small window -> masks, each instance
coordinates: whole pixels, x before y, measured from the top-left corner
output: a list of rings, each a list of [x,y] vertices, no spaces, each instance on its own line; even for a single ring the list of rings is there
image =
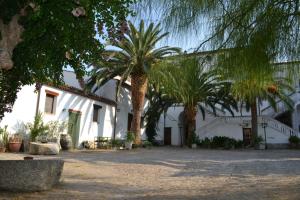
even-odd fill
[[[93,122],[97,122],[98,124],[99,120],[99,112],[102,107],[98,105],[94,104],[93,109]]]
[[[48,113],[54,114],[55,112],[55,100],[56,96],[47,93],[46,95],[45,108],[45,112]]]

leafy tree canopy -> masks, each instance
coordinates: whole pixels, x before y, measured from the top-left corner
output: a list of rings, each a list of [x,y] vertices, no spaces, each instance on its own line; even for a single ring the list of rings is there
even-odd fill
[[[131,12],[128,7],[136,0],[71,0],[67,1],[57,0],[0,0],[0,62],[1,78],[0,92],[7,95],[2,98],[0,103],[6,106],[1,108],[0,113],[10,110],[18,91],[22,85],[31,84],[35,82],[45,82],[50,81],[56,83],[61,82],[63,68],[67,66],[71,66],[79,78],[85,73],[85,67],[93,62],[98,58],[104,47],[100,40],[101,37],[113,39],[120,35],[125,27],[125,19]],[[107,31],[108,35],[104,35]]]
[[[210,32],[204,42],[209,49],[230,48],[242,48],[254,45],[256,49],[261,48],[273,59],[299,59],[299,27],[300,23],[299,12],[300,9],[298,0],[292,0],[288,1],[284,0],[237,0],[188,0],[184,1],[176,0],[168,0],[156,1],[146,0],[140,3],[150,10],[154,7],[163,10],[162,15],[165,27],[172,30],[176,33],[180,34],[185,33],[190,35],[191,31],[198,32]],[[199,47],[203,47],[203,43]],[[197,40],[197,38],[192,39]]]

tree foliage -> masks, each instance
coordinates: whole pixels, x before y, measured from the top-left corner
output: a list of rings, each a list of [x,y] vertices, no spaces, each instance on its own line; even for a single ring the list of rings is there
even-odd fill
[[[202,32],[200,31],[210,32],[204,42],[209,42],[209,49],[230,48],[242,48],[250,46],[254,46],[257,48],[262,48],[273,59],[299,59],[299,28],[300,23],[299,12],[300,9],[298,0],[284,1],[286,0],[268,0],[264,1],[258,0],[190,0],[183,1],[177,0],[169,0],[155,1],[145,0],[139,4],[146,7],[148,11],[154,8],[162,10],[162,17],[165,27],[177,33],[188,35],[190,35],[191,31],[196,32]]]
[[[249,48],[237,49],[232,49],[219,54],[218,57],[219,61],[217,62],[219,66],[217,67],[224,80],[229,80],[232,82],[231,91],[235,99],[243,104],[246,104],[246,108],[251,108],[252,125],[253,143],[257,135],[257,127],[258,123],[257,118],[257,106],[258,102],[267,101],[277,112],[277,100],[281,100],[289,110],[293,110],[293,102],[289,94],[294,92],[294,88],[292,86],[292,80],[288,74],[287,66],[283,67],[270,63],[268,55],[263,49],[255,49],[248,47]]]
[[[195,130],[196,111],[200,111],[204,119],[208,109],[215,114],[219,111],[224,112],[224,110],[228,111],[233,114],[232,108],[237,109],[236,102],[231,95],[230,90],[231,83],[228,81],[221,80],[221,77],[216,70],[212,69],[207,65],[206,60],[196,56],[188,57],[181,58],[175,57],[173,61],[166,60],[159,71],[153,71],[150,80],[157,84],[160,84],[160,90],[171,99],[175,102],[184,106],[185,118],[187,125],[188,142],[191,142],[192,136]]]
[[[10,85],[0,84],[2,93],[8,95],[2,98],[10,101],[1,101],[1,104],[8,105],[3,107],[9,107],[13,104],[17,92],[22,85],[31,84],[35,82],[46,82],[61,83],[63,68],[69,66],[73,68],[79,78],[85,74],[85,67],[95,62],[99,57],[104,48],[100,39],[115,38],[121,34],[121,28],[126,16],[130,14],[129,7],[135,0],[113,0],[109,1],[89,0],[72,0],[68,1],[54,0],[0,0],[0,61],[11,58],[13,62],[13,68],[2,73],[2,82],[14,82]],[[14,30],[19,30],[20,36],[13,31],[9,31],[9,26]],[[104,35],[106,31],[110,35]],[[12,41],[10,37],[15,37]]]

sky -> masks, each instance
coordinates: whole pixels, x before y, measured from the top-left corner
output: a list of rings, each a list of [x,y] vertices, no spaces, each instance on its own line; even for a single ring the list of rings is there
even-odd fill
[[[201,44],[209,35],[208,27],[207,25],[199,24],[199,27],[196,28],[185,33],[182,33],[178,34],[174,32],[168,30],[170,32],[168,37],[167,38],[162,40],[158,45],[158,46],[162,46],[166,45],[176,47],[180,47],[184,51],[191,52]],[[152,22],[155,24],[162,23],[162,16],[161,11],[157,11],[153,9],[152,11],[151,9],[151,14],[147,13],[145,14],[141,13],[136,17],[128,17],[128,20],[132,21],[136,26],[138,26],[140,22],[141,18],[142,19],[144,20],[146,25],[148,25]],[[163,30],[163,32],[167,31],[167,30]],[[209,49],[204,49],[207,50]]]

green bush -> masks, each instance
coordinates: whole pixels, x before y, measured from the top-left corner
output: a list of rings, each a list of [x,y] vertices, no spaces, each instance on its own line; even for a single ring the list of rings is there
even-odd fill
[[[244,146],[244,142],[241,140],[236,140],[235,143],[235,148],[238,149],[239,148],[243,148]]]
[[[42,113],[38,112],[39,113],[35,116],[34,121],[33,123],[28,123],[27,126],[29,127],[30,133],[31,141],[36,141],[36,138],[41,135],[46,134],[47,134],[49,130],[49,126],[45,125],[44,126],[43,117]]]
[[[7,126],[6,126],[3,128],[0,127],[0,141],[3,147],[6,147],[9,141],[8,131],[7,130]]]
[[[143,141],[142,144],[143,147],[146,148],[152,147],[153,145],[150,141],[146,140],[147,141]]]
[[[254,140],[255,145],[258,145],[264,141],[265,140],[261,137],[263,136],[257,136]]]
[[[225,146],[226,141],[229,139],[230,139],[230,138],[223,136],[216,136],[212,138],[211,144],[213,148],[224,148]]]
[[[135,133],[131,131],[128,131],[126,135],[126,141],[129,142],[133,142],[135,139]]]
[[[300,138],[294,135],[293,135],[289,137],[289,143],[292,144],[299,144],[300,142]]]
[[[205,139],[201,140],[199,140],[199,144],[197,144],[201,147],[206,148],[210,148],[211,146],[211,140],[210,139],[206,137]]]
[[[220,148],[225,149],[242,148],[243,146],[243,141],[239,140],[235,140],[235,139],[224,136],[215,136],[212,138],[211,139],[206,137],[205,139],[201,140],[200,139],[197,143],[200,147],[205,148]]]
[[[123,141],[120,139],[116,139],[112,140],[112,146],[115,147],[122,147],[123,145]]]

